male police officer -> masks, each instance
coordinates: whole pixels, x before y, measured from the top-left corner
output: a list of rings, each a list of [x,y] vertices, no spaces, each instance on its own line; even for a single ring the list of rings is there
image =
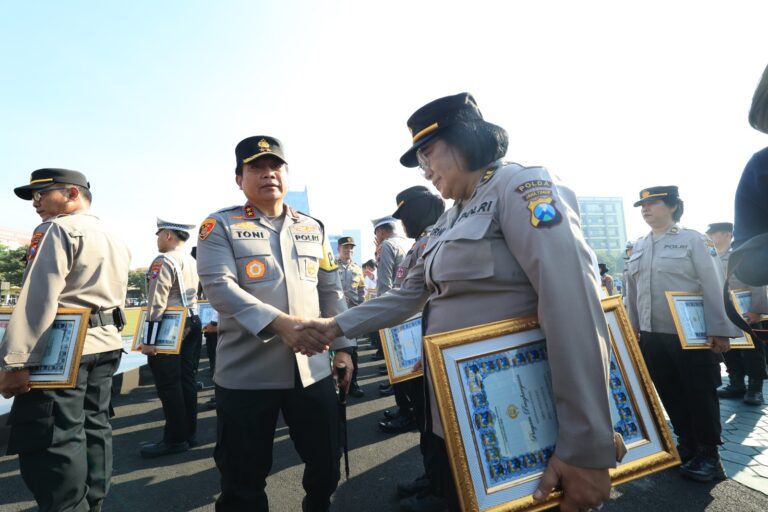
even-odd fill
[[[348,236],[339,238],[337,244],[339,256],[338,263],[338,272],[348,308],[356,306],[362,303],[365,297],[365,281],[362,268],[352,260],[355,246],[354,239]],[[352,357],[353,363],[355,367],[352,378],[349,394],[358,398],[364,396],[364,392],[359,385],[357,381],[358,371],[358,354],[355,347]]]
[[[148,363],[153,375],[158,395],[161,401],[166,422],[161,442],[145,444],[139,451],[144,458],[151,458],[185,451],[196,444],[197,396],[196,373],[199,361],[202,338],[202,327],[197,312],[197,301],[198,279],[195,259],[183,248],[194,225],[169,222],[157,218],[157,247],[161,254],[157,256],[148,270],[147,317],[145,329],[146,337],[140,350],[148,356]],[[188,313],[179,354],[158,354],[155,345],[163,315],[168,307],[186,307]]]
[[[221,475],[222,494],[217,501],[217,510],[269,510],[265,488],[272,461],[272,447],[278,413],[282,411],[295,446],[305,464],[303,510],[308,511],[327,511],[339,478],[338,412],[325,337],[297,329],[298,317],[332,316],[347,309],[336,266],[322,223],[284,205],[288,170],[280,141],[267,135],[245,138],[236,147],[236,181],[248,200],[245,205],[226,208],[214,213],[201,224],[198,246],[198,270],[207,298],[220,315],[215,383],[218,408],[218,435],[214,456]],[[334,340],[329,346],[335,350],[333,373],[340,362],[352,369],[350,353],[354,343],[342,337]],[[352,371],[347,371],[342,386],[348,387]]]
[[[83,173],[62,169],[41,169],[33,172],[29,184],[15,189],[16,196],[30,201],[43,221],[34,231],[27,254],[21,294],[0,346],[0,391],[5,397],[16,396],[8,421],[11,426],[8,454],[19,454],[21,474],[41,510],[98,511],[108,491],[112,470],[112,435],[109,417],[111,378],[119,365],[122,345],[119,331],[125,321],[121,308],[126,296],[130,257],[129,249],[89,209],[91,201],[90,185]],[[89,308],[88,329],[74,389],[37,389],[29,391],[29,368],[39,365],[46,350],[46,340],[58,308]]]

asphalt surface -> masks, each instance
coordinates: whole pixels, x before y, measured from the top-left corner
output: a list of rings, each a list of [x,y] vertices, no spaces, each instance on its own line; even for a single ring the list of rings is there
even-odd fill
[[[114,476],[111,490],[104,507],[104,512],[173,511],[212,510],[219,490],[218,474],[212,458],[216,425],[215,411],[207,411],[204,404],[213,393],[212,388],[200,392],[199,445],[188,452],[146,461],[139,456],[140,444],[160,440],[163,421],[162,414],[152,383],[145,370],[140,387],[129,394],[114,398],[117,416],[113,419],[114,435]],[[366,393],[364,398],[351,400],[348,412],[351,451],[350,458],[351,474],[349,480],[342,478],[332,504],[333,511],[399,511],[394,484],[416,478],[422,471],[416,431],[394,436],[385,434],[376,427],[384,409],[394,407],[394,397],[378,397],[378,384],[386,380],[376,372],[381,361],[371,361],[371,351],[364,350],[361,359],[360,381]],[[768,510],[768,496],[732,480],[711,484],[700,484],[681,479],[675,468],[616,487],[602,511],[722,511],[763,512]],[[281,422],[276,431],[272,473],[268,480],[267,491],[272,511],[299,511],[303,493],[300,482],[304,466],[293,449],[286,426]],[[35,505],[20,476],[16,457],[0,457],[0,512],[36,510]],[[201,363],[201,380],[207,381],[207,362]]]

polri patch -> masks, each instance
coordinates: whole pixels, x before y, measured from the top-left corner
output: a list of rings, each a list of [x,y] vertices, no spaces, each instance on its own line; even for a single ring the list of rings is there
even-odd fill
[[[42,232],[35,232],[32,237],[27,253],[26,259],[28,262],[34,259],[38,251],[38,248],[40,241],[45,234]]]
[[[528,204],[528,208],[531,213],[530,221],[532,226],[536,228],[545,228],[552,227],[559,224],[562,220],[562,216],[555,206],[555,200],[551,197],[541,197],[531,200]]]
[[[208,237],[215,227],[217,222],[217,220],[213,218],[207,218],[201,225],[199,231],[199,239],[204,240]]]
[[[156,279],[158,276],[161,269],[162,269],[163,263],[162,261],[155,261],[152,265],[150,269],[149,274],[150,279]]]

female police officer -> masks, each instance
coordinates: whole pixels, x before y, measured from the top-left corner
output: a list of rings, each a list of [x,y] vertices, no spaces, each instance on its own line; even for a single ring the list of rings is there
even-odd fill
[[[651,376],[678,438],[679,452],[684,463],[680,470],[683,476],[700,481],[722,480],[725,475],[718,453],[721,429],[716,389],[720,384],[719,354],[729,349],[729,338],[739,334],[727,319],[722,300],[723,276],[713,242],[704,235],[692,230],[682,228],[678,223],[683,213],[683,204],[676,186],[661,186],[644,189],[634,207],[641,206],[644,219],[653,231],[636,241],[628,264],[627,301],[628,311],[633,327],[639,334],[640,345]],[[711,350],[683,350],[674,323],[665,294],[666,290],[703,293],[707,333],[711,343]]]
[[[464,93],[435,100],[416,111],[408,121],[414,144],[400,159],[407,168],[418,165],[444,198],[454,199],[455,205],[438,220],[422,256],[408,274],[400,289],[353,309],[328,322],[316,321],[316,328],[329,323],[327,334],[343,332],[350,336],[402,322],[427,303],[423,315],[426,335],[537,313],[547,340],[559,426],[557,448],[535,497],[542,500],[560,481],[565,493],[562,511],[598,505],[608,497],[610,487],[609,468],[614,466],[616,451],[609,410],[607,375],[607,328],[599,299],[599,285],[592,270],[588,248],[580,232],[575,194],[543,168],[501,163],[509,142],[505,130],[484,121],[472,95]],[[431,382],[427,379],[433,446],[430,480],[452,509],[458,508]]]

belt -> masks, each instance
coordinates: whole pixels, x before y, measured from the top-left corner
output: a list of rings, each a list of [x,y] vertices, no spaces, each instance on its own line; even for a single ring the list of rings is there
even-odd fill
[[[115,325],[114,317],[113,313],[116,308],[105,311],[101,310],[91,314],[89,318],[89,327],[91,328],[111,325]]]

